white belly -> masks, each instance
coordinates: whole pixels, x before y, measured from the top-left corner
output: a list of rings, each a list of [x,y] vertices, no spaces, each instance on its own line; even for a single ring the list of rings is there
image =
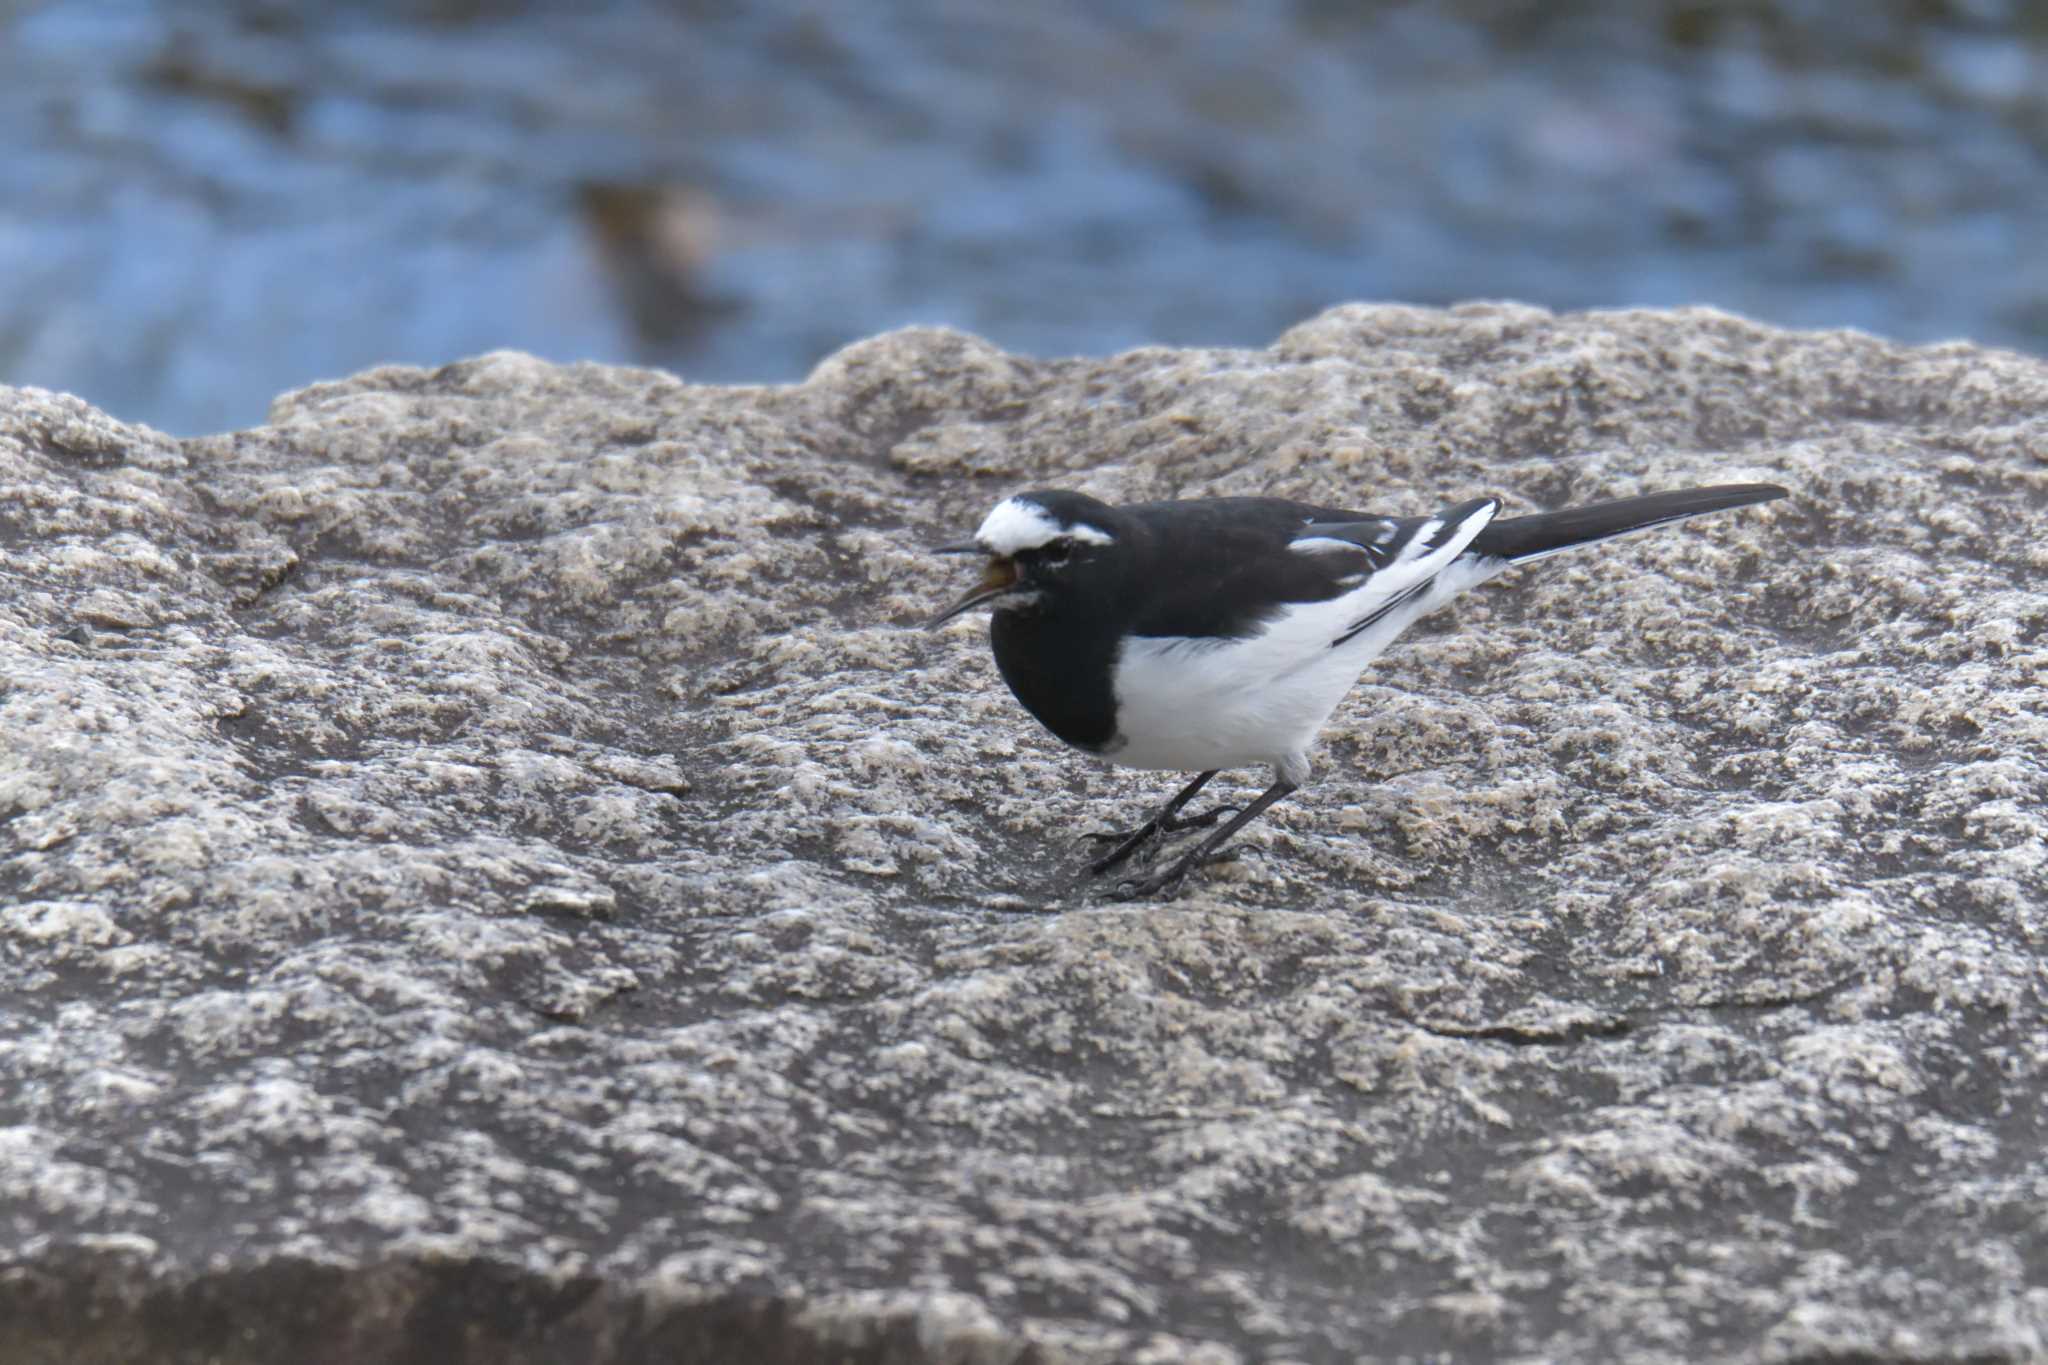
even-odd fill
[[[1194,771],[1262,764],[1305,769],[1306,750],[1371,657],[1349,649],[1330,650],[1325,636],[1318,658],[1292,660],[1294,668],[1275,668],[1275,657],[1254,647],[1269,636],[1222,642],[1134,637],[1123,649],[1116,674],[1119,745],[1108,754],[1114,763],[1135,768]]]
[[[1333,648],[1375,599],[1366,592],[1290,607],[1256,636],[1229,641],[1137,636],[1125,641],[1114,670],[1119,744],[1104,755],[1116,764],[1137,768],[1193,771],[1270,764],[1282,779],[1299,784],[1308,774],[1307,754],[1321,729],[1365,668],[1414,621],[1507,566],[1499,562],[1463,560],[1441,572],[1425,593]]]

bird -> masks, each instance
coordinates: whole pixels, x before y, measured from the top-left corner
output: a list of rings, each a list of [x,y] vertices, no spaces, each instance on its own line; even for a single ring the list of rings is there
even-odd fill
[[[978,607],[991,609],[990,639],[997,670],[1022,708],[1063,743],[1120,767],[1196,774],[1177,794],[1127,832],[1089,836],[1112,846],[1087,869],[1098,877],[1121,867],[1155,839],[1187,829],[1212,828],[1196,846],[1164,867],[1116,882],[1114,898],[1169,897],[1232,836],[1310,779],[1310,750],[1329,717],[1368,665],[1415,621],[1512,567],[1626,534],[1788,496],[1777,484],[1743,483],[1653,493],[1503,519],[1499,498],[1474,498],[1421,517],[1375,514],[1270,497],[1195,498],[1113,505],[1077,491],[1047,489],[1018,492],[994,505],[969,540],[934,547],[934,553],[984,555],[982,579],[924,624],[934,629]],[[1182,811],[1222,769],[1270,766],[1272,783],[1251,802],[1183,816]]]

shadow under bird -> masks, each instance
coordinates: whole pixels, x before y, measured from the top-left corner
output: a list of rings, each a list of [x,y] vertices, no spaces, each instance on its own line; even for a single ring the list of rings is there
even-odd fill
[[[1511,567],[1616,536],[1787,496],[1774,484],[1737,484],[1651,494],[1549,513],[1500,519],[1497,499],[1474,499],[1423,517],[1395,517],[1269,498],[1194,499],[1113,506],[1074,491],[1020,492],[988,513],[971,541],[936,551],[988,557],[982,581],[928,623],[933,628],[977,606],[992,607],[991,638],[996,665],[1018,701],[1060,740],[1114,764],[1140,769],[1197,771],[1192,781],[1132,831],[1095,837],[1113,845],[1088,870],[1107,874],[1162,834],[1218,825],[1189,852],[1162,869],[1117,883],[1121,898],[1173,892],[1233,834],[1308,780],[1310,748],[1325,722],[1368,664],[1416,620]],[[1184,817],[1182,810],[1220,769],[1270,764],[1275,781],[1253,801]]]

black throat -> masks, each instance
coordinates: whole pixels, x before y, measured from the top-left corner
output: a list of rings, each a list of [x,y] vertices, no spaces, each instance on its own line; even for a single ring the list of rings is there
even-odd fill
[[[1002,677],[1020,703],[1051,732],[1067,744],[1095,753],[1109,747],[1116,734],[1116,705],[1113,686],[1115,660],[1123,632],[1107,612],[1067,609],[1045,604],[995,612],[991,624],[992,650]]]

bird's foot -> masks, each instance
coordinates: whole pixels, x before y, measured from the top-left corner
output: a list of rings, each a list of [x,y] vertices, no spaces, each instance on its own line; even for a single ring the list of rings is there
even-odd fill
[[[1200,843],[1165,869],[1118,883],[1113,894],[1119,899],[1130,899],[1146,895],[1171,897],[1191,871],[1212,859],[1222,845],[1248,823],[1277,801],[1296,789],[1297,785],[1282,778],[1242,809],[1228,822],[1202,839]]]
[[[1226,815],[1242,809],[1242,805],[1224,804],[1193,816],[1181,817],[1176,816],[1154,817],[1132,831],[1083,833],[1082,837],[1092,842],[1116,844],[1112,850],[1089,864],[1089,874],[1098,876],[1121,864],[1146,843],[1159,835],[1175,833],[1185,830],[1210,827]]]
[[[1164,869],[1144,876],[1126,878],[1119,881],[1110,893],[1110,900],[1125,901],[1143,898],[1172,899],[1180,893],[1189,875],[1198,867],[1235,860],[1237,849],[1205,853],[1200,850],[1174,862]]]

